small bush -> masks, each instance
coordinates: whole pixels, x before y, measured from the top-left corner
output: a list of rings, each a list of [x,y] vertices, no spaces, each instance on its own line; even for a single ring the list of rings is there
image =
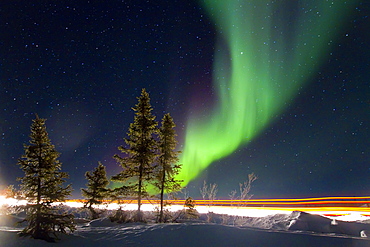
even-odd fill
[[[146,218],[144,214],[141,212],[140,211],[141,215],[138,215],[138,211],[137,210],[133,211],[122,210],[122,208],[117,209],[112,215],[108,217],[111,221],[111,222],[122,223],[141,222]],[[142,220],[138,221],[138,219],[139,218]]]

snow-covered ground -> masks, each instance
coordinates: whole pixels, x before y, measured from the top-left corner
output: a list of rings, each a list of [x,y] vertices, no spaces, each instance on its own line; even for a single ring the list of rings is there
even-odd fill
[[[306,246],[370,246],[370,230],[370,220],[363,220],[365,216],[358,212],[339,212],[344,216],[327,218],[316,214],[310,214],[302,212],[282,210],[252,209],[247,213],[246,208],[238,212],[236,208],[228,212],[250,216],[232,216],[224,214],[215,214],[221,209],[205,207],[196,209],[204,214],[197,220],[181,220],[177,223],[158,224],[154,223],[129,223],[123,224],[113,223],[107,218],[103,218],[89,222],[78,218],[78,226],[76,231],[69,235],[62,235],[60,240],[56,243],[48,243],[44,241],[31,239],[27,237],[20,237],[16,234],[25,226],[15,224],[21,220],[23,216],[5,215],[0,215],[0,246],[15,246],[20,247],[25,246],[29,247],[36,246],[76,246],[80,247],[87,246],[185,246]],[[207,217],[208,211],[215,212]],[[344,221],[346,216],[352,222]],[[206,222],[211,217],[211,223]],[[358,219],[353,218],[358,215]]]

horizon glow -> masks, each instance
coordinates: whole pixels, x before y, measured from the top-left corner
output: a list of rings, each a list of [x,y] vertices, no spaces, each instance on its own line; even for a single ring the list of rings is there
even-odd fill
[[[216,0],[206,0],[202,2],[204,7],[215,24],[218,32],[218,41],[215,48],[213,76],[214,89],[217,99],[217,104],[206,114],[189,116],[186,130],[184,148],[179,163],[184,165],[177,179],[184,180],[184,186],[194,179],[213,162],[231,154],[240,146],[249,143],[278,116],[289,104],[301,89],[315,73],[328,56],[343,23],[356,1],[339,2],[335,1],[276,1],[256,0],[244,1],[232,0],[228,1]]]
[[[370,197],[322,197],[320,198],[272,199],[231,200],[199,200],[195,199],[195,209],[202,214],[206,214],[210,212],[218,214],[225,214],[233,216],[262,217],[277,214],[290,214],[294,211],[300,211],[322,216],[333,219],[347,221],[353,221],[368,220],[370,213],[370,208],[356,206],[356,204],[368,204]],[[121,204],[107,201],[106,203],[99,205],[94,205],[94,207],[104,210],[116,210],[120,208],[124,210],[137,210],[136,200],[126,200]],[[8,214],[7,207],[26,205],[28,201],[9,198],[0,195],[0,215],[4,215]],[[173,213],[185,209],[185,200],[165,200],[170,203],[165,208]],[[154,211],[158,210],[159,200],[143,200],[142,211]],[[74,208],[84,208],[84,200],[79,199],[77,200],[68,200],[61,204]],[[258,206],[255,204],[262,204],[265,206]],[[60,206],[60,202],[54,204]]]

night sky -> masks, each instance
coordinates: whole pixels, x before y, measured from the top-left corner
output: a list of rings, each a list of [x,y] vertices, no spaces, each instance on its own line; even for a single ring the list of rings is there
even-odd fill
[[[106,166],[109,177],[119,172],[120,168],[112,156],[119,153],[117,147],[124,144],[123,139],[134,116],[131,108],[136,104],[142,88],[146,88],[150,95],[153,108],[158,121],[169,111],[177,125],[179,151],[183,149],[189,118],[209,112],[219,99],[215,88],[212,84],[217,36],[220,32],[202,5],[195,1],[93,1],[19,1],[1,0],[0,5],[0,81],[1,85],[0,106],[0,189],[10,184],[17,184],[16,178],[24,174],[15,163],[24,152],[23,145],[29,142],[30,127],[35,112],[42,118],[47,119],[46,124],[50,139],[60,154],[63,170],[70,174],[69,182],[74,187],[73,198],[80,198],[80,188],[86,185],[84,173],[93,169],[100,160]],[[254,198],[330,196],[364,196],[370,194],[370,133],[369,129],[370,113],[370,1],[358,1],[339,29],[322,59],[318,68],[309,75],[309,81],[302,86],[294,98],[286,101],[284,109],[273,117],[267,126],[246,144],[240,146],[230,155],[214,162],[187,186],[191,197],[200,197],[199,188],[204,181],[219,184],[219,197],[224,198],[253,172],[260,178],[253,185]]]

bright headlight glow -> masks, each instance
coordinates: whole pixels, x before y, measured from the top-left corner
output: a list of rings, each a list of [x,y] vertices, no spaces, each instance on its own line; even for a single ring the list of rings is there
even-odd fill
[[[221,214],[237,216],[261,217],[278,214],[290,214],[294,211],[303,211],[312,214],[321,215],[330,218],[347,221],[353,221],[369,219],[370,215],[370,207],[365,206],[370,204],[370,197],[321,197],[323,198],[283,199],[263,199],[241,200],[195,200],[195,208],[199,213],[204,214],[211,212],[217,214]],[[124,210],[137,210],[137,201],[133,200],[125,200],[120,204],[107,202],[96,207],[109,210],[116,210],[121,207]],[[7,206],[25,205],[28,202],[24,200],[20,201],[15,199],[0,196],[0,207]],[[186,209],[184,206],[186,200],[166,200],[171,205],[164,208],[174,212]],[[159,200],[143,200],[142,211],[154,211],[159,209]],[[84,200],[70,200],[63,203],[65,205],[74,208],[81,208],[84,204]]]

